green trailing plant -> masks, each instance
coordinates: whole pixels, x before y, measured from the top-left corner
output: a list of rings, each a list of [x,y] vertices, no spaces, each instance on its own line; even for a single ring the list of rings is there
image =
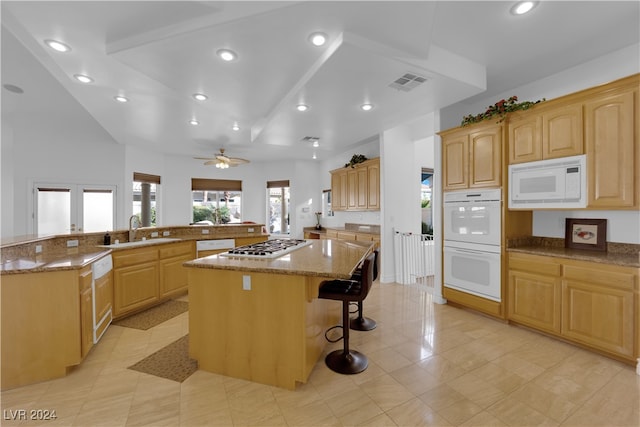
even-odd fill
[[[526,110],[539,103],[546,100],[545,98],[534,102],[529,101],[519,102],[517,96],[513,96],[505,100],[503,99],[492,106],[488,107],[485,112],[477,115],[472,115],[464,116],[461,125],[464,126],[476,123],[496,117],[500,117],[497,123],[501,123],[505,118],[508,113],[522,110]]]
[[[349,167],[353,168],[356,164],[361,163],[367,160],[367,159],[368,158],[361,154],[354,154],[351,159],[350,162],[345,164],[345,167]]]

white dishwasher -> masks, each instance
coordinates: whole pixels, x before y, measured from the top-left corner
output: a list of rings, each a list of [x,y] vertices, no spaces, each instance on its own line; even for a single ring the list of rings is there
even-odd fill
[[[113,292],[113,264],[111,255],[108,255],[92,263],[92,273],[93,277],[92,284],[93,325],[93,340],[96,344],[104,333],[112,320]]]
[[[215,240],[204,240],[196,242],[196,257],[200,258],[219,253],[224,252],[229,249],[235,248],[235,239],[219,239]]]

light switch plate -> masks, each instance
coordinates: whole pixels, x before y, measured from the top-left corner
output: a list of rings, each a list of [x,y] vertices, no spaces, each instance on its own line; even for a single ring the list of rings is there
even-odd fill
[[[35,248],[35,253],[37,254],[42,253],[42,245],[36,245]]]
[[[67,247],[69,248],[78,247],[78,240],[67,240]]]
[[[247,232],[251,233],[254,232],[254,228],[250,227],[252,228],[248,228],[247,231]]]
[[[202,229],[202,234],[209,234],[209,230],[207,229]]]
[[[152,232],[151,235],[152,238],[157,238],[158,236],[158,232]]]
[[[163,231],[162,235],[164,236],[168,236],[170,235],[170,231]]]
[[[251,276],[247,275],[243,275],[243,290],[251,290]]]

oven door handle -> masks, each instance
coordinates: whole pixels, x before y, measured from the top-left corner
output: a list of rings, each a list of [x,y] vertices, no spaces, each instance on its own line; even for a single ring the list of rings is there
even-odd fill
[[[449,248],[451,251],[461,253],[467,253],[471,254],[482,255],[491,254],[491,252],[479,251],[467,249],[453,248]]]

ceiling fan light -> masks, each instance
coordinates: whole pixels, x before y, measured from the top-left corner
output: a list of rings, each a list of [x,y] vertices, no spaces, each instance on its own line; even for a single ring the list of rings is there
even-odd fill
[[[234,123],[233,127],[232,125],[232,130],[235,131],[239,131],[240,129],[239,125],[236,123]]]
[[[209,98],[205,95],[201,93],[196,93],[192,95],[194,99],[198,100],[199,101],[204,101],[208,99]]]
[[[62,53],[71,51],[71,47],[62,42],[50,39],[48,39],[43,42],[50,48]]]
[[[189,122],[189,124],[193,125],[194,126],[199,125],[199,122],[197,120],[193,119],[192,118]]]
[[[359,107],[364,111],[369,111],[373,109],[373,105],[368,103],[364,103],[366,104],[363,104]]]
[[[130,100],[124,96],[119,95],[114,97],[114,99],[118,102],[122,103],[126,103]]]
[[[301,112],[303,112],[307,111],[309,107],[307,105],[303,104],[298,104],[296,107],[297,110]]]

